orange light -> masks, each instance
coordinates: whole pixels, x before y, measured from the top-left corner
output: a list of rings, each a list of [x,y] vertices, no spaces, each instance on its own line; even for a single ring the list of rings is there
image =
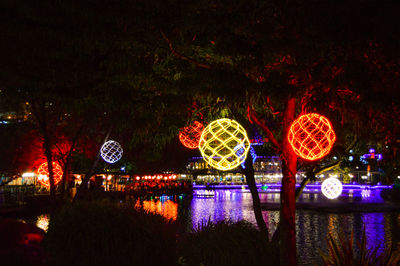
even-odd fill
[[[147,200],[140,202],[140,200],[138,200],[135,205],[136,209],[141,207],[145,210],[153,213],[157,213],[163,216],[167,219],[173,220],[174,222],[177,218],[178,214],[178,203],[168,200],[163,202],[159,201]]]
[[[50,187],[49,174],[48,170],[48,166],[47,162],[43,162],[39,167],[37,171],[38,178],[38,182],[40,182],[43,186]],[[56,162],[52,162],[53,168],[54,181],[54,185],[56,185],[61,181],[63,173],[61,166],[57,163]]]
[[[327,155],[330,151],[336,139],[335,133],[328,119],[321,115],[314,113],[310,113],[301,116],[294,121],[289,129],[288,140],[297,156],[307,160],[313,161],[321,158]]]
[[[153,175],[149,175],[137,176],[134,178],[137,180],[153,180],[154,182],[157,181],[168,181],[177,179],[177,175],[175,174],[157,174]]]
[[[181,129],[179,133],[179,138],[182,144],[186,147],[191,149],[195,149],[198,148],[200,137],[204,128],[203,124],[197,121],[194,121],[193,124],[188,126]]]

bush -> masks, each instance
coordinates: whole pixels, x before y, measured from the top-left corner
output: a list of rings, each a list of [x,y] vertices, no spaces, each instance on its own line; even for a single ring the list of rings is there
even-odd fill
[[[48,232],[44,240],[44,245],[49,255],[50,265],[175,265],[176,260],[176,242],[174,225],[158,215],[148,213],[125,206],[108,203],[92,202],[77,202],[63,208],[51,219]]]
[[[179,245],[179,253],[181,256],[179,260],[180,265],[200,265],[215,266],[227,265],[231,266],[238,265],[279,265],[279,253],[278,248],[269,242],[264,235],[250,223],[244,221],[240,221],[235,223],[229,222],[221,222],[214,224],[209,221],[207,223],[200,225],[197,229],[183,237]]]
[[[8,218],[4,219],[0,219],[0,262],[4,265],[12,266],[15,265],[23,265],[38,266],[45,265],[46,259],[45,253],[41,245],[40,245],[44,235],[44,231],[33,224],[28,223],[18,220]]]
[[[319,250],[321,256],[323,261],[324,265],[362,266],[367,265],[373,266],[380,265],[399,265],[400,261],[400,249],[394,250],[391,245],[386,245],[383,253],[378,255],[378,250],[379,246],[375,248],[368,249],[366,245],[367,241],[364,227],[361,241],[358,245],[359,251],[356,251],[354,245],[354,237],[352,231],[350,239],[345,239],[344,234],[342,233],[338,234],[336,240],[330,232],[328,235],[327,241],[328,247],[328,255]]]

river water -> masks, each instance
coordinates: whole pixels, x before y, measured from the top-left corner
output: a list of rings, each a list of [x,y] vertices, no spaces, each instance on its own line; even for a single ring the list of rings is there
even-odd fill
[[[378,247],[381,252],[388,245],[398,246],[400,239],[400,212],[331,212],[317,209],[305,210],[300,209],[296,211],[297,254],[300,265],[317,265],[321,264],[319,249],[327,253],[326,238],[329,232],[335,235],[341,232],[349,237],[353,231],[355,241],[360,241],[364,225],[366,233],[368,248]],[[142,201],[142,205],[145,209],[159,213],[170,219],[177,219],[183,206],[189,212],[185,214],[189,229],[196,227],[203,222],[210,220],[215,222],[223,220],[237,221],[242,219],[255,224],[255,219],[253,211],[251,194],[245,190],[216,190],[214,197],[193,197],[189,203],[176,197],[162,197],[156,200]],[[346,202],[350,203],[356,201],[367,203],[380,203],[383,199],[373,194],[364,197],[351,195],[346,195],[337,200],[340,203]],[[274,232],[279,221],[279,210],[264,210],[263,215],[268,227],[271,236]],[[320,194],[304,194],[299,202],[312,202],[319,204],[327,200]],[[261,203],[279,202],[279,193],[260,193]],[[195,191],[201,195],[201,191]]]

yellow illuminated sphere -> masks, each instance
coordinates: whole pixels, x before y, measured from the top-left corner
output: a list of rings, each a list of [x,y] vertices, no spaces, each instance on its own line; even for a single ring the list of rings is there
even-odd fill
[[[235,168],[245,161],[248,152],[250,148],[250,143],[245,130],[239,123],[234,120],[228,119],[219,119],[212,122],[204,129],[200,138],[199,149],[205,161],[211,166],[217,169],[225,171],[226,170],[230,170]],[[237,152],[239,148],[241,152]]]

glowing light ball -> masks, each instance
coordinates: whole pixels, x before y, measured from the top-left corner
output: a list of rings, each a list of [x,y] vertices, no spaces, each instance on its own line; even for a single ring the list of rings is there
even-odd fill
[[[100,152],[102,158],[108,163],[114,163],[121,159],[123,152],[122,146],[117,142],[113,140],[109,140],[102,145]]]
[[[314,113],[310,113],[298,117],[292,124],[289,130],[288,136],[288,140],[297,156],[307,160],[313,161],[321,158],[327,155],[330,151],[336,139],[336,136],[328,119],[321,115]]]
[[[179,138],[182,144],[186,147],[190,149],[194,149],[198,148],[199,142],[201,135],[202,132],[204,128],[203,124],[197,121],[195,121],[190,125],[181,129],[179,134]]]
[[[47,162],[43,162],[39,167],[37,171],[37,179],[43,186],[50,187],[49,175],[48,166]],[[54,183],[56,185],[61,181],[63,173],[61,166],[57,163],[56,162],[52,162],[53,167]]]
[[[323,181],[321,188],[322,194],[329,199],[335,199],[341,195],[343,188],[342,183],[336,178],[332,177]]]
[[[225,171],[226,170],[230,170],[235,168],[245,161],[248,152],[250,148],[250,143],[245,130],[239,123],[234,120],[228,119],[220,119],[212,122],[204,129],[200,137],[199,148],[204,160],[211,166],[217,169]],[[236,152],[242,147],[243,152]]]

